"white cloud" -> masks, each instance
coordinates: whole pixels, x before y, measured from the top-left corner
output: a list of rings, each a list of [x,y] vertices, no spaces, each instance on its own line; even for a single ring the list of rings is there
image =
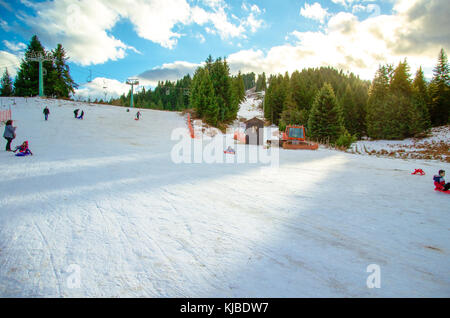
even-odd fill
[[[196,38],[199,39],[200,43],[202,43],[202,44],[206,42],[206,40],[203,34],[198,34],[197,33]]]
[[[10,52],[4,51],[0,51],[0,68],[1,74],[3,74],[5,69],[6,68],[7,68],[9,73],[13,78],[16,76],[18,68],[20,67],[21,59],[21,57],[17,55],[9,53]]]
[[[315,3],[311,5],[307,3],[305,3],[304,7],[302,7],[299,14],[307,18],[319,21],[323,24],[325,19],[329,14],[327,10],[327,9],[322,8],[321,4],[317,2],[315,2]]]
[[[354,3],[363,2],[374,2],[377,0],[332,0],[333,3],[338,4],[339,4],[348,8],[349,7]],[[387,1],[391,1],[393,0],[389,0]]]
[[[97,77],[89,83],[84,84],[75,90],[74,98],[78,100],[86,100],[90,99],[92,102],[96,99],[100,100],[101,99],[105,100],[105,92],[107,93],[106,100],[110,100],[112,98],[117,98],[123,94],[127,94],[130,89],[130,86],[114,79],[110,79],[101,77]],[[106,87],[106,89],[103,88]]]
[[[361,1],[359,0],[332,0],[333,3],[342,5],[347,7],[348,6],[352,4],[353,3]]]
[[[251,6],[251,11],[255,13],[260,14],[261,12],[260,8],[255,4]]]
[[[0,18],[0,26],[5,32],[9,32],[11,29],[7,22]]]
[[[254,32],[262,26],[262,20],[256,17],[262,12],[256,5],[251,6],[249,15],[241,19],[236,23],[230,22],[227,11],[228,5],[222,0],[203,0],[199,2],[207,7],[203,8],[198,5],[194,6],[188,0],[135,0],[131,1],[113,0],[71,0],[47,1],[32,3],[25,0],[20,0],[26,5],[33,9],[37,14],[33,17],[19,12],[18,17],[38,34],[43,43],[50,46],[54,46],[58,43],[62,43],[72,60],[83,65],[98,64],[111,60],[123,59],[129,50],[138,52],[135,48],[128,45],[120,39],[116,39],[110,32],[121,19],[128,19],[132,24],[138,36],[170,49],[176,46],[179,38],[184,35],[174,30],[180,26],[192,24],[204,25],[208,33],[220,35],[222,39],[239,37],[246,38],[247,27],[250,32]],[[6,28],[7,24],[1,22],[0,26]]]
[[[137,76],[142,84],[146,86],[148,85],[155,87],[158,83],[158,81],[163,81],[167,80],[174,81],[183,77],[188,74],[193,75],[196,69],[204,63],[199,64],[186,62],[182,61],[175,61],[177,62],[163,64],[162,66],[156,67],[150,70],[145,71]]]
[[[293,31],[291,35],[295,42],[273,47],[266,52],[256,49],[242,50],[228,56],[227,60],[230,66],[231,73],[235,74],[239,71],[245,73],[252,72],[273,74],[313,67],[330,66],[360,75],[364,79],[372,79],[379,65],[390,63],[396,64],[407,57],[413,73],[420,65],[425,69],[427,78],[431,75],[440,47],[450,50],[450,26],[445,16],[448,6],[446,0],[425,2],[429,0],[417,0],[411,5],[405,5],[406,1],[398,3],[392,15],[372,16],[361,21],[354,14],[347,12],[341,12],[333,15],[320,31],[307,32]],[[192,74],[200,64],[184,62],[173,62],[143,73],[139,76],[155,85],[160,80],[177,80],[188,73]]]
[[[3,43],[9,50],[14,51],[19,51],[23,50],[27,48],[26,44],[20,42],[16,44],[7,40],[4,40]]]
[[[0,0],[0,6],[4,7],[7,10],[11,12],[13,12],[13,10],[10,4],[4,1],[5,0]]]
[[[264,21],[258,17],[262,12],[260,8],[256,5],[248,7],[244,2],[241,7],[245,11],[250,11],[247,17],[242,18],[232,15],[232,18],[237,21],[237,24],[230,22],[226,10],[228,7],[224,1],[207,1],[212,9],[214,11],[208,12],[202,8],[196,7],[192,8],[192,21],[200,25],[208,23],[212,24],[215,28],[205,27],[205,31],[210,34],[218,34],[223,40],[227,40],[231,38],[246,38],[245,34],[248,29],[253,34],[264,25]]]
[[[19,15],[23,22],[29,25],[45,44],[54,47],[58,43],[62,43],[72,60],[84,65],[104,63],[109,60],[116,60],[124,57],[129,46],[108,33],[119,20],[119,16],[116,10],[112,8],[115,3],[111,2],[111,6],[101,1],[88,1],[84,0],[76,2],[68,0],[35,3],[31,6],[40,13],[34,17],[23,15]]]
[[[393,15],[383,15],[373,16],[361,21],[353,14],[346,12],[341,12],[331,17],[323,30],[312,32],[293,31],[291,35],[296,39],[295,43],[272,47],[266,54],[260,50],[247,50],[238,52],[229,56],[228,60],[233,71],[240,69],[244,72],[253,71],[257,73],[264,71],[268,73],[282,73],[310,67],[331,66],[356,73],[365,79],[372,79],[379,65],[389,63],[395,64],[407,57],[413,73],[419,66],[423,66],[430,76],[440,48],[444,47],[448,52],[450,48],[450,23],[448,19],[450,4],[447,0],[401,0],[396,3]]]

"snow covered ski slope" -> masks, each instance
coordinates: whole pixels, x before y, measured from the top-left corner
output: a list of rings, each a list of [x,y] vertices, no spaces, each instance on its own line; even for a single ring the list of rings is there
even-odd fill
[[[341,297],[450,297],[450,221],[449,196],[434,191],[432,176],[439,169],[450,171],[450,164],[428,161],[410,161],[362,156],[322,149],[314,152],[280,150],[279,169],[268,173],[263,164],[187,163],[175,164],[170,154],[177,141],[170,138],[175,128],[186,128],[185,118],[176,113],[142,110],[142,120],[134,121],[135,110],[127,113],[123,107],[91,106],[80,103],[18,98],[12,107],[17,133],[13,146],[27,139],[34,155],[20,158],[1,150],[0,158],[0,297]],[[375,264],[380,270],[380,288],[367,288],[370,264]],[[85,111],[84,121],[75,119],[72,112],[76,107]],[[45,123],[42,112],[45,104],[50,108],[49,121]],[[428,174],[422,177],[409,174],[416,168],[421,168]],[[237,152],[245,151],[246,145],[237,145]]]

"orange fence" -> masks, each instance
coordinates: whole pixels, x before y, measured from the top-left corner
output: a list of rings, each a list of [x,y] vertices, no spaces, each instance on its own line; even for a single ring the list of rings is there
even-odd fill
[[[0,122],[5,122],[3,121],[11,120],[11,109],[7,110],[4,110],[0,111]]]
[[[187,120],[190,133],[191,137],[191,138],[195,138],[194,131],[191,121],[190,115],[188,112],[188,116]]]

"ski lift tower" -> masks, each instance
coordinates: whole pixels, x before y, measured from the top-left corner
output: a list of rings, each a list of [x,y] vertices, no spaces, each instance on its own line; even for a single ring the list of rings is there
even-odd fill
[[[126,84],[131,85],[131,94],[130,107],[132,108],[134,107],[133,100],[133,89],[135,85],[139,85],[139,83],[138,79],[130,78],[128,80],[127,78]]]
[[[43,75],[44,77],[43,70],[43,62],[45,61],[49,61],[53,62],[54,58],[52,54],[50,53],[46,54],[42,52],[30,52],[26,54],[26,59],[31,61],[35,61],[39,63],[39,96],[42,97],[44,96],[44,86]]]

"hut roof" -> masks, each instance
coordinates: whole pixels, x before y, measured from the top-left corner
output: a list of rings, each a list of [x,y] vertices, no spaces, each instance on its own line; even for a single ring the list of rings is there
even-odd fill
[[[256,117],[253,118],[249,120],[245,121],[246,128],[254,126],[263,127],[264,125],[264,121]]]

